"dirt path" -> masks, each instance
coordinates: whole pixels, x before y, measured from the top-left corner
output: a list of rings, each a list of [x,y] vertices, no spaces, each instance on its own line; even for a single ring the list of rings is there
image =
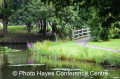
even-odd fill
[[[108,50],[109,51],[120,52],[120,50],[112,49],[99,47],[87,44],[87,43],[90,39],[89,36],[88,38],[84,38],[80,40],[77,41],[77,43],[83,45],[87,47],[99,49]]]

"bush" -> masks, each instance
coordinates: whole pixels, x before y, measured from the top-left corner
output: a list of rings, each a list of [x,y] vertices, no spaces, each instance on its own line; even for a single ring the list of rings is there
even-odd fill
[[[113,37],[111,38],[120,38],[120,29],[116,27],[113,29]]]
[[[93,41],[97,41],[101,40],[100,37],[101,32],[101,28],[91,28],[91,33],[90,31],[92,38]]]
[[[63,37],[67,39],[72,39],[72,34],[73,26],[72,26],[68,24],[63,27],[60,25],[58,25],[58,30],[61,32],[62,36]]]

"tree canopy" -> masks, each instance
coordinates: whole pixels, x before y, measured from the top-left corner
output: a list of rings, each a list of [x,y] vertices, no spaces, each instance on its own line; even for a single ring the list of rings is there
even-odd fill
[[[96,22],[92,22],[96,24],[97,21],[98,25],[97,23],[98,26],[95,26],[96,28],[101,27],[102,30],[100,34],[100,38],[104,40],[108,40],[109,38],[110,30],[109,30],[110,28],[119,27],[120,13],[120,9],[119,9],[120,7],[119,2],[120,4],[120,0],[61,0],[63,1],[59,0],[55,1],[57,0],[43,0],[41,1],[46,2],[48,1],[48,3],[54,3],[54,7],[56,8],[56,12],[57,12],[67,6],[75,6],[79,4],[79,9],[84,8],[87,14],[88,12],[89,14],[87,18],[90,19],[92,18],[90,18],[91,14],[90,16],[91,12],[93,14],[91,11],[91,7],[92,8],[96,9],[93,11],[96,12],[96,15],[91,16],[95,18],[93,19],[95,20],[92,20]]]
[[[43,32],[45,36],[47,24],[48,25],[51,25],[53,34],[55,32],[56,32],[61,35],[70,35],[71,31],[72,31],[74,27],[79,28],[87,27],[91,27],[92,32],[91,33],[92,36],[98,39],[107,40],[108,40],[116,35],[111,35],[115,30],[120,28],[120,5],[119,6],[120,1],[118,0],[35,0],[37,1],[31,0],[3,0],[3,1],[0,8],[0,17],[3,21],[3,25],[4,25],[3,31],[4,33],[6,32],[8,20],[11,22],[19,24],[22,23],[27,25],[29,31],[30,33],[31,27],[35,25],[39,27],[41,27],[41,32]],[[112,32],[111,30],[112,28]],[[67,34],[68,32],[69,34]]]

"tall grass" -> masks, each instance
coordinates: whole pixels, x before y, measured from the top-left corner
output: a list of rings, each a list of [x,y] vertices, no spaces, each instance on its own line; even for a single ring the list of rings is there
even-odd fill
[[[38,42],[34,44],[34,50],[33,48],[34,53],[38,53],[43,56],[46,56],[50,58],[61,59],[76,60],[80,60],[90,62],[94,62],[98,64],[109,64],[113,66],[120,66],[120,53],[111,52],[111,51],[100,50],[92,48],[90,48],[77,44],[74,42],[65,42],[59,41],[55,42],[47,41],[43,41],[45,42],[40,43],[42,42]]]

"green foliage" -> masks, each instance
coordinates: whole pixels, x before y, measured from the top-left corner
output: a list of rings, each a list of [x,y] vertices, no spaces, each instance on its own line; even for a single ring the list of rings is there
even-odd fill
[[[78,30],[79,29],[84,27],[83,23],[84,24],[83,20],[82,22],[80,16],[77,15],[79,14],[75,11],[77,10],[73,10],[77,7],[72,6],[70,6],[63,9],[64,10],[59,11],[57,15],[59,15],[59,19],[57,19],[57,27],[63,37],[70,37],[68,38],[72,39],[72,31],[75,26]]]
[[[102,32],[103,29],[102,28],[98,22],[97,22],[95,17],[93,18],[91,19],[93,20],[89,20],[88,23],[91,28],[90,30],[91,32],[90,31],[91,36],[94,41],[97,41],[101,40],[101,36],[100,36]]]
[[[69,37],[71,40],[71,33],[74,27],[77,29],[80,29],[86,27],[86,26],[91,28],[91,35],[95,41],[103,40],[106,41],[110,39],[111,38],[118,38],[120,37],[119,33],[119,29],[120,24],[119,21],[120,15],[119,17],[120,10],[117,9],[120,7],[119,2],[118,0],[113,1],[113,0],[110,1],[106,0],[105,1],[101,0],[79,0],[78,1],[74,0],[66,0],[62,1],[60,0],[56,1],[52,0],[35,0],[37,1],[31,0],[21,0],[17,1],[11,0],[7,0],[7,2],[8,8],[5,8],[5,6],[0,6],[0,17],[3,18],[3,15],[7,17],[9,17],[9,22],[15,22],[15,24],[25,24],[31,27],[28,27],[28,31],[31,31],[32,27],[36,26],[41,27],[39,26],[45,26],[43,27],[44,29],[46,24],[51,24],[51,27],[55,26],[55,30],[57,33],[58,34],[63,37]],[[42,20],[46,20],[46,23],[41,25],[40,24]],[[46,3],[43,3],[44,2]]]
[[[26,24],[27,22],[31,22],[32,24],[36,24],[36,26],[39,26],[40,21],[45,18],[46,18],[47,22],[48,23],[52,26],[50,27],[53,27],[52,24],[56,24],[56,29],[55,29],[58,35],[59,34],[61,36],[65,37],[69,37],[71,40],[71,33],[73,29],[73,27],[81,28],[84,27],[80,25],[84,23],[82,22],[80,17],[78,16],[78,12],[76,12],[77,8],[76,10],[76,6],[70,6],[60,10],[59,11],[56,16],[54,5],[55,4],[49,3],[51,4],[45,4],[42,2],[40,1],[42,0],[38,0],[35,2],[32,0],[30,2],[29,0],[26,4],[22,4],[20,9],[19,7],[16,12],[15,10],[14,16],[13,14],[9,19],[12,21],[10,22],[15,22],[19,24]],[[33,6],[35,7],[32,7]]]
[[[111,38],[120,38],[120,29],[116,27],[112,28],[114,29],[110,29],[110,34],[111,32],[110,36],[111,34]]]
[[[4,19],[2,18],[6,17],[9,17],[12,13],[15,8],[17,3],[13,0],[3,0],[2,2],[1,0],[0,9],[0,18]]]
[[[118,0],[110,0],[112,1],[104,0],[106,1],[102,0],[78,0],[79,1],[74,0],[70,1],[72,0],[65,0],[63,1],[59,0],[56,2],[53,1],[55,0],[47,0],[45,1],[41,0],[44,2],[47,2],[48,1],[48,3],[52,2],[54,4],[56,11],[56,13],[59,13],[60,10],[66,7],[71,5],[79,7],[77,9],[78,14],[81,14],[83,15],[79,18],[82,18],[82,20],[86,20],[88,21],[92,20],[94,25],[95,24],[98,23],[99,25],[94,26],[99,28],[100,27],[102,28],[102,32],[101,29],[99,33],[101,34],[97,37],[97,40],[101,39],[105,41],[110,39],[111,37],[110,38],[111,34],[110,36],[110,30],[112,27],[111,23],[112,24],[114,24],[114,27],[119,27],[120,25],[119,26],[119,21],[120,15],[119,17],[120,10],[117,8],[120,8],[120,4],[119,6],[120,1]],[[81,7],[82,9],[82,11],[80,9]],[[65,3],[63,4],[60,3]],[[59,3],[59,7],[58,5]],[[85,13],[83,12],[85,12],[87,13]],[[93,20],[91,19],[95,19]],[[92,25],[91,27],[93,27]],[[84,13],[82,13],[81,12],[82,12]]]

